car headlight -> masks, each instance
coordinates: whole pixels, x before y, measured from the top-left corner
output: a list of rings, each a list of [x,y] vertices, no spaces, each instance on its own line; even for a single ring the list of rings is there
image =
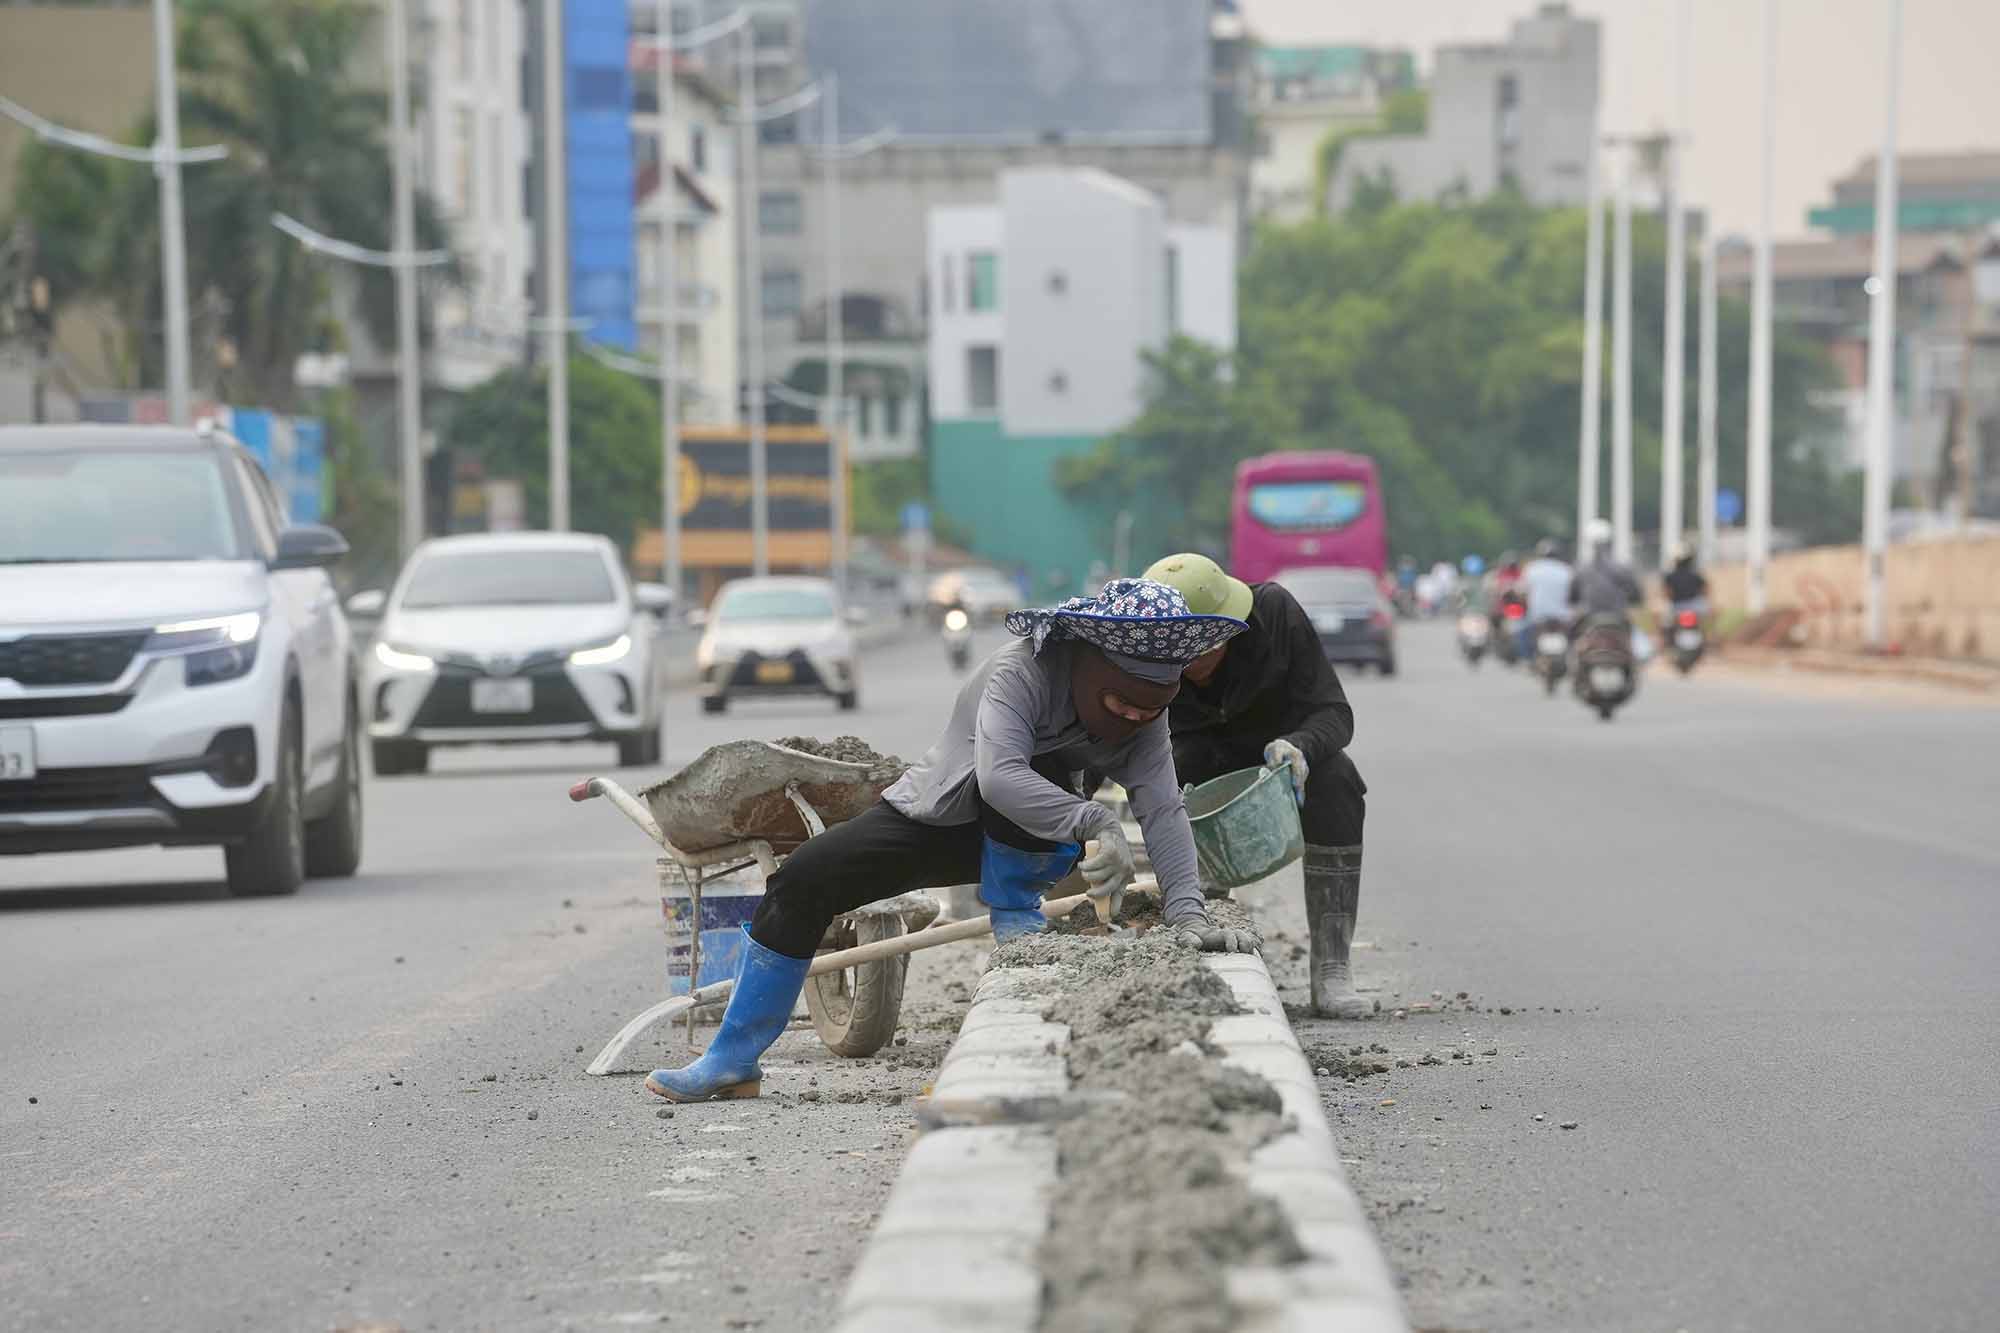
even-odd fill
[[[569,665],[582,667],[605,665],[619,661],[628,654],[632,646],[632,638],[627,634],[622,634],[611,641],[576,650],[568,656]]]
[[[248,673],[254,666],[262,617],[260,612],[252,611],[162,624],[155,627],[142,649],[147,652],[184,655],[185,683],[191,687],[232,680]]]
[[[965,630],[969,624],[969,617],[964,610],[954,608],[946,613],[943,624],[945,629],[953,632]]]
[[[374,651],[377,661],[385,667],[398,671],[425,671],[433,669],[436,664],[434,659],[422,654],[395,647],[385,641],[377,641]]]

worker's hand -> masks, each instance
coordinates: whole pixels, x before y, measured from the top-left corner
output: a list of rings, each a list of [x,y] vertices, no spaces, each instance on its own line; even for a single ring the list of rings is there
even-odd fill
[[[1186,915],[1168,926],[1176,943],[1205,952],[1256,953],[1259,943],[1253,933],[1245,929],[1219,926],[1212,922],[1205,912]]]
[[[1092,898],[1109,900],[1109,915],[1115,918],[1121,904],[1123,891],[1133,878],[1136,870],[1134,853],[1120,823],[1109,819],[1092,836],[1096,849],[1087,851],[1077,864],[1088,885],[1088,893]]]
[[[1304,803],[1306,784],[1311,769],[1304,754],[1297,746],[1288,740],[1281,738],[1268,743],[1263,752],[1263,761],[1268,768],[1287,768],[1296,803],[1302,807]]]

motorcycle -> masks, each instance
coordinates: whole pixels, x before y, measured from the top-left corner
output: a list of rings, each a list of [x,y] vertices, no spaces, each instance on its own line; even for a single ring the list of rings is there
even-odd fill
[[[955,671],[962,673],[968,669],[971,661],[972,633],[970,616],[963,608],[953,607],[945,613],[942,622],[942,632],[949,662]]]
[[[1500,619],[1494,629],[1496,641],[1494,645],[1495,657],[1505,665],[1512,666],[1520,660],[1519,631],[1523,624],[1526,612],[1525,600],[1518,592],[1510,591],[1503,594]]]
[[[1575,688],[1579,698],[1605,721],[1611,720],[1615,709],[1630,699],[1637,690],[1638,675],[1630,625],[1622,617],[1606,615],[1588,619],[1578,632],[1575,649],[1576,670]]]
[[[1567,673],[1570,642],[1564,622],[1556,618],[1545,618],[1535,630],[1532,670],[1543,681],[1547,695],[1553,697],[1560,682]]]
[[[1469,665],[1476,668],[1487,649],[1490,637],[1490,627],[1487,617],[1476,612],[1468,611],[1460,615],[1457,626],[1458,644]]]
[[[1691,671],[1705,651],[1705,635],[1699,613],[1690,607],[1675,612],[1670,641],[1673,647],[1675,664],[1679,672],[1684,675]]]

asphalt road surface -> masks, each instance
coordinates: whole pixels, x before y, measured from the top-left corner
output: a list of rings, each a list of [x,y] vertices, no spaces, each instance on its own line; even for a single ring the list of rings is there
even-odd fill
[[[1309,1051],[1389,1064],[1388,1074],[1324,1080],[1348,1159],[1422,1328],[1986,1328],[2000,1291],[1989,1233],[2000,1208],[2000,1083],[1992,1040],[2000,851],[1991,775],[2000,711],[1710,675],[1658,681],[1611,725],[1488,665],[1467,673],[1437,626],[1406,631],[1398,679],[1351,678],[1371,803],[1360,968],[1391,1016],[1361,1024],[1300,1023]],[[364,874],[280,900],[237,902],[222,894],[219,854],[184,850],[0,862],[0,1326],[41,1329],[274,1328],[810,1328],[824,1325],[909,1140],[908,1106],[951,1038],[975,964],[966,949],[915,960],[901,1045],[874,1062],[838,1061],[796,1024],[767,1059],[766,1098],[660,1117],[634,1078],[589,1079],[580,1068],[624,1018],[658,997],[664,958],[649,846],[605,805],[570,806],[564,787],[615,762],[609,746],[453,752],[428,776],[373,783]],[[922,637],[868,654],[859,714],[814,701],[758,703],[708,719],[680,692],[668,724],[669,767],[723,738],[858,731],[883,750],[920,754],[955,688],[936,643]],[[1296,939],[1296,878],[1249,892]],[[1282,980],[1303,978],[1282,937],[1268,951]]]

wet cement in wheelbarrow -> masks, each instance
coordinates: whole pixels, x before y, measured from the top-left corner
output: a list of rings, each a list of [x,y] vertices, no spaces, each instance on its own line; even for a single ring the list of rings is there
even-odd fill
[[[1241,1175],[1250,1152],[1281,1128],[1280,1098],[1264,1079],[1222,1065],[1205,1039],[1213,1019],[1241,1011],[1226,982],[1162,930],[1130,939],[1079,936],[1058,931],[1005,944],[994,952],[992,966],[1052,966],[1052,992],[1043,1017],[1070,1025],[1069,1070],[1075,1088],[1128,1093],[1123,1107],[1093,1110],[1056,1127],[1059,1176],[1039,1260],[1044,1282],[1040,1327],[1044,1332],[1224,1333],[1237,1319],[1227,1297],[1226,1273],[1231,1267],[1296,1263],[1304,1254],[1277,1204],[1250,1192]],[[1225,901],[1209,908],[1219,923],[1251,928],[1248,912]],[[1133,917],[1143,916],[1143,905],[1127,904]]]
[[[903,760],[895,756],[881,754],[862,738],[850,735],[841,735],[828,740],[802,736],[784,737],[774,742],[778,746],[832,760],[876,766],[906,766]]]

